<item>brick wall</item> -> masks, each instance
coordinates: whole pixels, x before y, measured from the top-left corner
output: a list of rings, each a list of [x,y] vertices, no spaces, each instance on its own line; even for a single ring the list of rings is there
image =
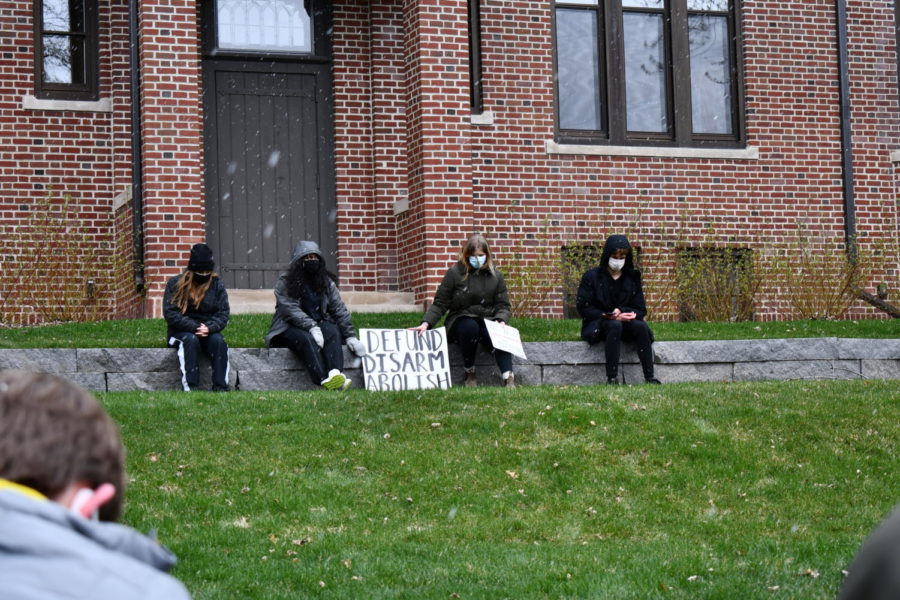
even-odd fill
[[[541,247],[574,241],[595,242],[614,232],[627,232],[643,248],[647,274],[670,279],[674,246],[683,241],[764,248],[796,237],[798,221],[825,234],[828,245],[838,245],[844,240],[834,2],[817,0],[786,8],[779,2],[744,3],[743,22],[748,143],[759,149],[759,160],[741,160],[548,156],[543,144],[553,137],[553,77],[550,3],[490,2],[482,4],[483,79],[486,109],[494,113],[494,125],[473,127],[474,226],[490,233],[502,261],[518,251],[536,261]],[[889,152],[900,144],[895,47],[890,2],[850,2],[851,67],[858,230],[862,244],[897,240],[897,166],[890,163]],[[777,297],[758,311],[761,318],[776,318],[785,301]],[[896,259],[891,276],[897,288]],[[547,314],[558,314],[559,305],[548,308]],[[873,314],[863,306],[853,314]]]
[[[203,152],[198,3],[191,0],[141,2],[141,52],[142,74],[141,88],[143,138],[144,190],[145,272],[148,302],[146,309],[149,315],[160,316],[162,296],[166,280],[184,270],[191,245],[205,240],[205,211],[203,181]]]
[[[475,230],[487,233],[501,267],[517,256],[540,271],[555,272],[559,247],[571,242],[597,243],[613,232],[625,232],[641,247],[656,318],[674,317],[674,307],[663,304],[660,291],[673,276],[674,252],[679,245],[704,244],[764,249],[798,239],[800,222],[816,234],[820,248],[840,246],[844,237],[835,9],[833,0],[811,0],[788,7],[773,0],[743,3],[743,42],[748,144],[760,152],[757,160],[591,156],[547,154],[546,142],[553,139],[554,85],[552,3],[517,0],[482,0],[483,101],[494,123],[473,126],[468,107],[467,1],[463,0],[337,0],[333,4],[338,256],[342,287],[347,290],[413,291],[420,302],[429,300],[463,240]],[[163,283],[182,269],[191,244],[204,239],[202,112],[197,1],[142,1],[141,36],[147,306],[130,284],[130,203],[115,203],[131,185],[127,6],[101,1],[101,97],[112,100],[113,113],[24,110],[21,99],[32,90],[32,2],[6,2],[0,10],[5,35],[0,40],[0,225],[6,234],[22,228],[49,189],[70,194],[80,221],[96,240],[99,304],[116,316],[159,315]],[[892,1],[848,0],[848,18],[857,228],[862,248],[887,254],[889,266],[869,280],[898,287],[897,252],[888,246],[897,239],[900,168],[888,155],[900,146],[900,106]],[[33,246],[5,243],[1,257],[5,272],[33,255]],[[779,318],[787,308],[783,293],[758,306],[758,318]],[[561,315],[561,299],[557,290],[543,314]],[[874,316],[874,310],[860,304],[850,316]]]
[[[35,110],[23,108],[24,97],[34,94],[33,67],[33,2],[5,2],[0,9],[0,24],[4,33],[0,38],[0,220],[2,252],[0,258],[0,310],[4,323],[32,323],[41,320],[40,310],[27,297],[37,278],[55,280],[74,291],[66,301],[90,316],[102,317],[117,313],[129,294],[120,287],[113,242],[114,230],[113,198],[117,190],[116,169],[124,169],[115,159],[115,149],[128,134],[110,112],[78,112],[67,110]],[[99,47],[101,59],[100,97],[119,97],[120,82],[109,74],[115,68],[121,70],[121,49],[127,41],[120,16],[111,14],[108,3],[101,2]],[[47,225],[41,212],[66,202],[69,215],[54,217],[56,223],[71,218],[70,234],[57,239],[50,248],[46,242]],[[93,297],[88,297],[87,279],[94,280]]]
[[[395,281],[422,301],[429,299],[463,239],[473,231],[487,232],[500,262],[523,261],[549,273],[556,269],[559,247],[573,242],[597,244],[613,232],[626,232],[641,248],[657,319],[675,317],[675,306],[663,302],[663,292],[673,278],[676,248],[691,245],[749,247],[760,253],[810,234],[821,251],[840,249],[844,240],[835,8],[832,0],[816,0],[786,9],[781,2],[746,3],[742,16],[748,144],[760,150],[758,160],[548,155],[544,144],[553,138],[554,78],[551,3],[505,1],[482,2],[482,50],[485,109],[493,114],[493,125],[469,124],[464,2],[370,2],[368,15],[359,3],[339,4],[335,19],[336,53],[346,38],[356,40],[344,57],[336,54],[336,82],[342,75],[341,60],[353,61],[356,86],[344,101],[364,108],[373,131],[366,133],[363,121],[338,143],[358,153],[342,160],[366,171],[364,184],[338,181],[338,189],[353,197],[353,207],[370,205],[342,236],[367,239],[367,257],[343,262],[343,284],[353,289],[391,288]],[[900,146],[895,40],[891,2],[849,2],[849,23],[858,240],[865,250],[880,250],[897,237],[897,166],[889,161],[889,151]],[[777,318],[788,309],[786,296],[769,294],[757,311],[758,318]],[[870,285],[884,279],[897,288],[896,259],[887,272],[873,274]],[[549,299],[545,315],[561,315],[561,292]],[[871,316],[877,313],[860,303],[851,316]],[[390,206],[408,201],[408,210],[392,218]],[[335,85],[339,104],[347,90]],[[350,119],[338,105],[337,120]],[[797,23],[803,24],[803,38],[796,37]],[[396,280],[390,265],[398,265]]]

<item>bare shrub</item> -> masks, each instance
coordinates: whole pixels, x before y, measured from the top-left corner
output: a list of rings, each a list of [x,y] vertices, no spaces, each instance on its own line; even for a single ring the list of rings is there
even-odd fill
[[[0,278],[0,323],[10,326],[30,325],[57,322],[98,320],[104,316],[106,303],[101,301],[104,284],[109,281],[114,265],[106,244],[98,245],[90,226],[82,222],[70,195],[55,196],[51,191],[30,209],[27,219],[22,223],[4,225],[0,233],[0,258],[3,262]]]

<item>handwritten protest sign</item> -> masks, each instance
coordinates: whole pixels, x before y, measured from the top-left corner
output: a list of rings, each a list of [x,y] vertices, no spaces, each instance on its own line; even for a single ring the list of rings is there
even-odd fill
[[[518,329],[507,325],[503,325],[485,318],[485,324],[493,346],[496,349],[503,350],[523,359],[527,359],[525,353]]]
[[[421,335],[416,331],[401,329],[360,329],[360,337],[364,342],[368,351],[362,358],[365,383],[365,389],[386,391],[416,389],[447,389],[451,387],[450,378],[448,344],[445,327],[424,331]]]

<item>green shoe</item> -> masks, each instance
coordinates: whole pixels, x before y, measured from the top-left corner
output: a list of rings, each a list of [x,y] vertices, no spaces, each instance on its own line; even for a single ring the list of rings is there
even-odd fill
[[[329,373],[327,378],[321,382],[321,386],[327,389],[332,390],[341,389],[347,380],[345,376],[341,372],[336,369],[332,369]]]

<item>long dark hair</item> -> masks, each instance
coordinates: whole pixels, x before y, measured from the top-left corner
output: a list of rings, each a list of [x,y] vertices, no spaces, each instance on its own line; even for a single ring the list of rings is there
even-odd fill
[[[319,293],[324,293],[328,288],[330,282],[337,282],[337,277],[325,268],[324,260],[319,257],[322,262],[322,268],[316,273],[311,275],[303,269],[303,259],[298,259],[291,264],[286,276],[286,281],[288,294],[293,298],[300,298],[303,284],[306,284],[315,291]]]
[[[204,297],[211,285],[214,278],[218,276],[216,273],[212,273],[204,283],[198,285],[194,280],[194,271],[189,270],[185,270],[176,285],[174,293],[172,297],[172,302],[182,314],[185,314],[190,307],[198,308]]]

